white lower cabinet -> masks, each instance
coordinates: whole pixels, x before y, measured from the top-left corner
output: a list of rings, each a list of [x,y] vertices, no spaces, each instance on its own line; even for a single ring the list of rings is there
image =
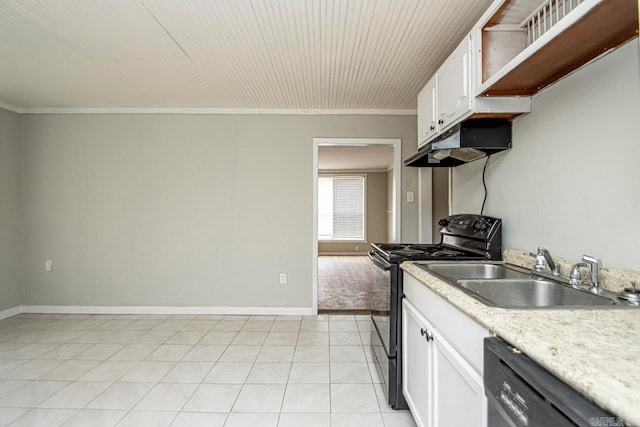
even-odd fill
[[[403,372],[404,394],[417,424],[421,427],[456,427],[460,426],[471,427],[483,427],[487,425],[486,406],[482,377],[446,339],[408,300],[404,298],[403,303],[402,331],[403,335]]]
[[[433,362],[433,346],[429,344],[425,336],[425,331],[428,333],[433,330],[428,323],[412,305],[405,299],[403,303],[402,330],[402,339],[403,393],[418,427],[424,427],[431,426],[432,402],[432,394],[430,378]]]
[[[484,393],[483,379],[446,341],[443,337],[434,332],[433,347],[433,427],[453,426],[482,427],[486,425],[486,399]]]

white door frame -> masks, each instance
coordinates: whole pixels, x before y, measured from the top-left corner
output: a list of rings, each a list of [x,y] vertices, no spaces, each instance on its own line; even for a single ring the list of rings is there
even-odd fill
[[[401,203],[402,199],[401,182],[401,171],[402,167],[401,158],[401,139],[395,138],[313,138],[313,223],[312,230],[313,234],[312,238],[313,246],[312,252],[313,256],[312,261],[312,312],[317,315],[318,309],[318,302],[317,298],[318,284],[318,208],[317,204],[318,190],[318,156],[319,146],[328,145],[356,146],[379,145],[390,145],[393,149],[393,183],[392,187],[393,191],[392,199],[394,202],[393,206],[392,219],[394,226],[394,235],[389,237],[389,241],[396,242],[401,240]]]

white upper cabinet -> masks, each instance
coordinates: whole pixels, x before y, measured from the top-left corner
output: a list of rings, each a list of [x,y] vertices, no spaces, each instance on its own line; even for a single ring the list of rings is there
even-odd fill
[[[420,93],[418,97],[418,142],[421,143],[432,138],[438,132],[437,99],[437,89],[438,75],[434,75]]]
[[[477,38],[480,32],[473,32],[466,36],[432,77],[420,93],[418,97],[418,146],[424,145],[441,133],[468,117],[503,118],[511,119],[523,113],[531,111],[531,97],[475,97],[477,79],[475,72],[482,55]]]
[[[470,85],[470,70],[471,36],[467,35],[418,95],[418,144],[422,145],[432,139],[440,132],[445,130],[455,123],[471,114],[471,106],[469,93]]]
[[[449,125],[466,116],[471,110],[469,91],[469,80],[471,45],[470,36],[466,36],[459,45],[443,64],[440,68],[437,74],[438,82],[438,89],[441,94],[438,98],[438,123],[442,130],[446,129]]]
[[[587,62],[637,36],[638,32],[638,2],[633,0],[495,0],[475,26],[430,79],[418,98],[418,145],[423,146],[465,118],[503,118],[512,119],[521,114],[531,112],[531,96]]]

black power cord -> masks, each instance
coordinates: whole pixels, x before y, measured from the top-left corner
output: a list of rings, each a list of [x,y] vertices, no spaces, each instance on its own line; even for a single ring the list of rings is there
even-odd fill
[[[480,215],[483,215],[485,204],[487,199],[487,195],[488,195],[486,182],[485,177],[485,173],[490,159],[490,155],[488,155],[483,169],[482,176],[482,181],[484,189],[484,197],[483,201]]]

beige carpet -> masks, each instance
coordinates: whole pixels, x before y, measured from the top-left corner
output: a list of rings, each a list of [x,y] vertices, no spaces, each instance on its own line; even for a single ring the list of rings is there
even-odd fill
[[[371,285],[371,262],[367,256],[319,256],[318,261],[318,310],[370,310]]]

